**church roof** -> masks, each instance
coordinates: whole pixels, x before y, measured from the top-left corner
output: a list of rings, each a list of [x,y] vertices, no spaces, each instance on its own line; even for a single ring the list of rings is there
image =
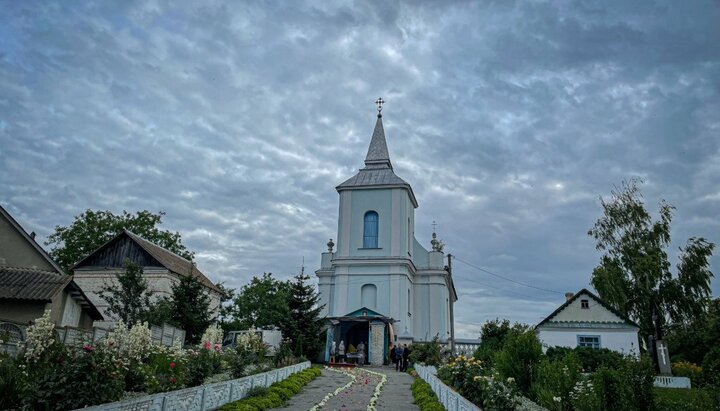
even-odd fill
[[[352,189],[384,188],[401,187],[407,189],[416,208],[417,202],[410,184],[405,181],[394,173],[385,136],[382,120],[382,116],[378,115],[368,151],[365,160],[365,167],[359,170],[357,174],[336,187],[337,191]]]

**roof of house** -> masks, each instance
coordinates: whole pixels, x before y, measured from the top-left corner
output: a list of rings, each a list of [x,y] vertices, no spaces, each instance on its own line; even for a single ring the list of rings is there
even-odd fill
[[[197,279],[200,283],[216,292],[221,293],[220,288],[216,285],[196,267],[194,263],[162,247],[155,244],[128,230],[124,230],[112,239],[84,258],[72,268],[78,267],[122,236],[127,236],[162,265],[170,271],[183,276],[191,276]]]
[[[387,146],[382,120],[382,116],[378,114],[378,117],[365,160],[365,167],[359,170],[357,174],[342,183],[336,187],[337,191],[352,189],[385,188],[383,187],[398,187],[407,188],[415,207],[417,207],[417,201],[410,185],[394,173]]]
[[[0,215],[4,216],[7,221],[14,227],[17,232],[19,232],[32,247],[59,273],[65,274],[64,270],[60,267],[40,245],[36,242],[34,238],[30,236],[14,218],[0,205]]]
[[[74,281],[72,276],[65,274],[31,268],[19,267],[0,266],[0,299],[36,301],[49,302],[55,295],[63,290],[67,289],[71,297],[96,320],[103,320],[103,316]]]
[[[582,295],[586,295],[592,298],[605,308],[620,318],[622,323],[630,325],[639,328],[641,327],[624,314],[617,310],[601,299],[595,294],[584,288],[567,300],[547,317],[537,324],[535,328],[537,328],[549,322],[552,322],[552,318],[553,318],[576,300]]]

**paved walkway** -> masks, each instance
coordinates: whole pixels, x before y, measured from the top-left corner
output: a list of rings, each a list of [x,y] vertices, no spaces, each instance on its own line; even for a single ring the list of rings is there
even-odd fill
[[[321,410],[348,411],[365,411],[376,387],[381,382],[381,377],[365,371],[362,367],[350,371],[356,378],[354,382],[327,401]],[[387,376],[387,381],[382,388],[381,393],[376,405],[378,410],[397,411],[419,411],[418,407],[414,404],[410,387],[413,381],[412,377],[405,373],[396,372],[392,367],[367,367],[372,371],[381,373]],[[297,395],[293,396],[285,406],[279,409],[285,411],[308,410],[321,401],[327,394],[332,393],[338,388],[346,385],[351,381],[351,377],[338,371],[323,369],[321,375],[306,386]]]

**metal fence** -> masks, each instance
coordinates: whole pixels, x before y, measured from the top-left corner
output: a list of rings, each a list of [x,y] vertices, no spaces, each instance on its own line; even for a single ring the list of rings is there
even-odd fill
[[[309,368],[312,364],[308,361],[302,363],[242,378],[174,391],[150,395],[123,401],[98,405],[81,409],[85,411],[172,411],[176,410],[193,411],[205,411],[212,410],[228,403],[244,398],[250,390],[256,387],[268,387],[274,383],[285,379],[296,372]]]
[[[437,369],[432,366],[423,366],[419,364],[415,364],[415,369],[419,377],[426,381],[431,387],[437,396],[440,403],[444,406],[447,411],[481,411],[481,409],[474,404],[463,397],[451,388],[444,384],[436,375]]]

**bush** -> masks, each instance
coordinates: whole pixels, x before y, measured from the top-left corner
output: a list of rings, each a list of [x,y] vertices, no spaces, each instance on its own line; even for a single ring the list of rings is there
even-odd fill
[[[655,375],[654,368],[651,362],[646,356],[638,360],[628,357],[617,370],[602,366],[592,377],[593,387],[602,409],[625,411],[654,410],[654,395],[653,386]]]
[[[20,361],[15,360],[14,358],[4,353],[0,353],[0,409],[3,410],[19,408],[25,391],[26,383],[24,376],[20,368]]]
[[[548,358],[544,358],[539,364],[537,368],[537,377],[532,387],[533,395],[539,405],[543,406],[549,409],[555,409],[568,410],[572,409],[572,394],[577,384],[582,379],[580,361],[577,356],[573,351],[568,351],[563,358],[554,361]]]
[[[432,390],[431,386],[420,378],[415,378],[413,383],[411,389],[415,403],[421,411],[445,411],[445,408],[440,404],[436,395]]]
[[[488,367],[493,366],[496,353],[502,349],[508,336],[512,334],[519,334],[530,330],[529,325],[517,323],[511,325],[508,319],[501,321],[497,319],[493,321],[488,321],[481,327],[481,341],[479,346],[473,356],[477,359],[482,361]]]
[[[702,386],[703,382],[703,372],[702,368],[692,363],[683,361],[672,363],[672,373],[674,376],[685,377],[690,378],[692,387],[697,387]]]
[[[284,403],[296,393],[300,391],[301,387],[305,385],[321,374],[320,370],[316,368],[310,368],[289,376],[286,380],[272,384],[269,388],[259,387],[250,390],[245,398],[225,405],[218,409],[221,411],[261,411],[268,409],[281,407]]]
[[[595,349],[587,347],[578,347],[574,348],[564,347],[549,347],[546,353],[547,357],[553,360],[561,359],[569,352],[575,353],[579,359],[583,372],[589,373],[594,372],[603,365],[609,368],[617,368],[623,361],[623,355],[617,352],[605,348],[599,349]]]
[[[414,364],[417,363],[428,365],[436,366],[436,367],[440,365],[442,360],[441,351],[441,346],[437,334],[430,342],[413,344],[411,348],[409,359],[410,363]]]
[[[205,348],[200,348],[202,349],[190,351],[187,360],[187,365],[186,386],[191,387],[202,385],[206,378],[218,373],[221,372],[221,360],[222,354],[216,350]]]
[[[720,388],[720,346],[716,346],[708,352],[704,357],[702,365],[703,375],[703,381],[707,384],[715,387]]]
[[[536,368],[543,354],[541,345],[533,331],[527,331],[519,333],[510,333],[506,338],[502,350],[495,355],[495,365],[498,371],[503,378],[513,378],[519,391],[525,395],[529,394],[531,385],[536,373]]]
[[[513,378],[501,379],[500,375],[492,369],[483,366],[482,362],[472,357],[468,359],[461,355],[438,369],[437,375],[445,384],[451,386],[462,396],[485,410],[513,410],[516,405],[516,398]]]

